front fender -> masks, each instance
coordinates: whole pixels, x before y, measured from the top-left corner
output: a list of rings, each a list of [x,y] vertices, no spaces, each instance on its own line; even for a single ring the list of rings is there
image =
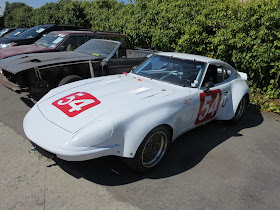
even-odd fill
[[[123,148],[121,156],[130,158],[134,157],[138,148],[148,133],[154,128],[160,125],[166,124],[173,128],[174,121],[172,116],[174,116],[175,108],[171,107],[158,106],[150,109],[148,113],[143,114],[143,112],[140,112],[123,121],[122,123],[117,126],[123,130]]]

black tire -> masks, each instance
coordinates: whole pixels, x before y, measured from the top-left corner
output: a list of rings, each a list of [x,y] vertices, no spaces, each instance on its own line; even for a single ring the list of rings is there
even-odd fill
[[[232,122],[236,122],[240,120],[240,119],[244,113],[246,109],[248,104],[248,100],[246,96],[243,96],[243,97],[240,101],[234,116],[231,120]]]
[[[123,159],[125,163],[129,167],[134,171],[142,173],[147,171],[157,166],[165,155],[168,149],[171,142],[171,133],[167,126],[158,126],[148,133],[138,148],[134,158],[127,158]]]
[[[68,76],[67,76],[60,81],[58,85],[59,86],[60,86],[70,83],[81,80],[84,78],[74,75],[70,75]]]

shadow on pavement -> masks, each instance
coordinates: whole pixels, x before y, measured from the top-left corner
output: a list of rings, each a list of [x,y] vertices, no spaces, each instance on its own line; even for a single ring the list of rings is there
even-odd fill
[[[31,97],[22,97],[20,98],[24,104],[31,108],[35,105],[35,103],[32,99]]]
[[[57,159],[55,159],[57,165],[67,173],[77,178],[82,178],[101,185],[112,186],[123,185],[147,178],[150,179],[158,179],[173,176],[187,171],[200,163],[207,154],[209,152],[220,144],[232,137],[238,138],[243,135],[238,132],[244,129],[254,127],[259,125],[263,122],[263,118],[260,112],[253,107],[249,107],[247,111],[238,123],[231,123],[223,121],[214,121],[184,134],[178,138],[171,146],[169,151],[158,167],[151,171],[145,174],[138,174],[132,171],[123,164],[120,158],[111,156],[82,162],[69,162]]]

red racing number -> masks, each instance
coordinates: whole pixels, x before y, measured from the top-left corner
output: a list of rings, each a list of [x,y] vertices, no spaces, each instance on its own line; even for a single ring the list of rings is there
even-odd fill
[[[196,117],[195,125],[197,125],[204,122],[214,118],[215,117],[219,107],[221,100],[221,90],[219,89],[216,90],[200,93],[200,106],[197,118]]]
[[[77,92],[72,94],[71,94],[60,99],[52,103],[52,105],[56,107],[66,114],[67,116],[72,117],[73,117],[88,109],[101,103],[100,101],[90,94],[85,92]]]

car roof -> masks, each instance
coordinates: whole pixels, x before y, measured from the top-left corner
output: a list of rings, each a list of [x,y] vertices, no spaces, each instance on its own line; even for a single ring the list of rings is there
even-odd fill
[[[37,25],[33,27],[42,26],[46,26],[51,27],[55,25],[56,24],[40,24],[42,25]]]
[[[41,25],[37,25],[31,28],[43,26],[45,27],[49,27],[48,28],[55,26],[66,27],[72,27],[81,28],[82,30],[82,27],[73,25],[61,24],[39,24]]]
[[[128,35],[118,33],[116,32],[110,32],[94,31],[80,30],[76,31],[72,30],[67,30],[63,31],[51,31],[50,33],[62,34],[66,35],[73,34],[90,34],[105,35],[120,36],[126,36]]]
[[[94,32],[90,31],[52,31],[49,33],[62,34],[66,35],[73,34],[94,34]]]
[[[189,60],[193,60],[209,63],[218,63],[230,65],[226,63],[217,59],[210,58],[205,56],[190,54],[183,53],[171,52],[160,52],[156,54],[159,54],[157,55],[167,56],[171,56],[176,58]]]

